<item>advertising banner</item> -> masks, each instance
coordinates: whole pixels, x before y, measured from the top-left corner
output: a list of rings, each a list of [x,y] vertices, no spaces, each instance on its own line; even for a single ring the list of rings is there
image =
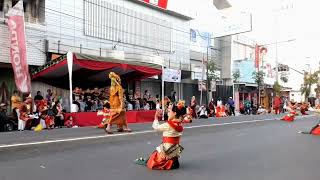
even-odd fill
[[[19,91],[25,93],[29,93],[31,89],[31,83],[29,71],[27,61],[26,47],[25,36],[25,26],[24,19],[23,2],[24,1],[20,0],[13,8],[9,9],[7,16],[8,16],[8,25],[10,37],[10,60],[13,68],[15,80],[16,85]]]

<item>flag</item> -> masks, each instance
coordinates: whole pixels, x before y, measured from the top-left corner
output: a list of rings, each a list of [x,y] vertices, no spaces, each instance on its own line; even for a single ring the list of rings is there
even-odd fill
[[[15,6],[10,9],[7,14],[8,18],[8,23],[10,42],[10,61],[12,65],[14,71],[15,83],[19,91],[25,93],[30,93],[31,87],[31,83],[29,71],[27,61],[26,47],[25,36],[25,24],[24,19],[23,2],[24,1],[20,0]]]

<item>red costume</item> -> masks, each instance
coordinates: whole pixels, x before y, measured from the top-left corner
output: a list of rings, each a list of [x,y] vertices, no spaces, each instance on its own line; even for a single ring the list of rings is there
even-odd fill
[[[183,123],[192,123],[193,117],[192,118],[193,111],[190,106],[189,108],[188,106],[187,110],[187,114],[184,116]]]
[[[40,118],[44,120],[46,125],[46,128],[51,129],[55,128],[54,127],[55,122],[54,121],[54,116],[48,115],[48,108],[47,101],[45,100],[41,100],[38,105],[38,109],[40,113]]]
[[[178,158],[179,158],[182,151],[183,151],[183,147],[179,145],[180,141],[180,136],[182,135],[183,129],[182,124],[173,120],[168,120],[166,123],[159,125],[158,121],[153,122],[153,128],[158,131],[162,131],[163,133],[162,144],[155,149],[157,150],[153,152],[150,156],[147,162],[147,167],[150,169],[163,170],[167,170],[179,168],[179,163]]]
[[[275,112],[275,114],[279,114],[280,112],[280,105],[282,101],[280,97],[278,96],[277,95],[274,99],[273,103]]]
[[[216,109],[216,117],[225,117],[226,116],[225,109],[225,108],[222,104],[221,106],[217,106]]]
[[[289,113],[281,119],[281,120],[289,122],[293,122],[294,120],[295,114],[296,116],[296,110],[295,112],[296,107],[296,103],[294,102],[290,102],[289,105],[289,109],[290,107]]]

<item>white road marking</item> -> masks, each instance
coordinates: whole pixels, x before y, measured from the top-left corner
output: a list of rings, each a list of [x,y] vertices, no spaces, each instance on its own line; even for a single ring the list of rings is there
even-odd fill
[[[147,130],[145,131],[141,131],[128,133],[120,134],[103,135],[97,136],[91,136],[75,138],[62,139],[52,140],[43,141],[26,143],[6,144],[0,145],[0,148],[6,148],[24,146],[39,145],[44,144],[48,144],[62,142],[69,142],[83,140],[95,139],[106,138],[116,137],[123,136],[135,135],[140,134],[145,134],[153,132],[156,132],[153,130]],[[273,121],[278,120],[280,119],[273,118],[271,119],[255,120],[247,121],[233,122],[216,124],[200,125],[196,126],[192,126],[184,127],[185,129],[189,129],[206,127],[225,126],[225,125],[240,124],[251,123],[269,121]],[[297,119],[300,119],[304,117],[309,117],[314,115],[307,115],[309,116],[297,117]]]

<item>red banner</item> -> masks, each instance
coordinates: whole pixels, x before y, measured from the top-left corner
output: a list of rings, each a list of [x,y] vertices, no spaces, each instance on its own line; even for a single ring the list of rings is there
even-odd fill
[[[24,19],[23,2],[24,1],[20,0],[15,6],[8,11],[8,26],[10,34],[10,60],[14,71],[15,81],[16,85],[19,90],[20,91],[24,93],[29,93],[31,89],[31,84],[29,71],[27,61],[26,49],[25,36],[25,26]]]
[[[161,8],[166,9],[167,8],[168,0],[142,0],[145,2],[149,4],[151,4]]]
[[[255,47],[255,67],[258,68],[259,68],[260,56],[260,48],[257,44]]]

